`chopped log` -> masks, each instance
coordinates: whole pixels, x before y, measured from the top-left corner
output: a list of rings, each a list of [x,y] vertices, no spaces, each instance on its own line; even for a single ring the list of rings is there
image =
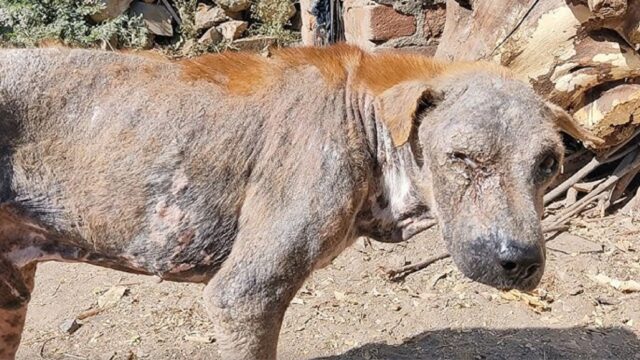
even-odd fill
[[[502,39],[506,38],[528,11],[535,0],[521,1],[478,1],[473,3],[474,10],[454,0],[446,0],[446,15],[445,26],[435,57],[450,60],[473,60],[489,58],[498,43]]]
[[[629,1],[629,3],[623,14],[617,17],[610,19],[603,24],[603,27],[611,29],[617,32],[630,46],[636,50],[640,50],[640,2],[636,0]]]
[[[611,18],[618,17],[626,12],[627,8],[627,0],[588,0],[588,4],[589,8],[594,15],[601,18]]]
[[[614,87],[601,93],[599,97],[578,110],[574,114],[574,118],[585,127],[605,138],[610,143],[616,143],[628,138],[633,129],[630,126],[620,130],[620,126],[627,125],[634,125],[640,123],[640,84],[623,84]]]
[[[597,136],[605,138],[606,142],[600,148],[607,148],[613,146],[632,134],[637,124],[630,120],[639,118],[634,115],[640,105],[640,95],[636,84],[626,84],[626,82],[640,82],[640,54],[636,53],[640,12],[640,1],[606,0],[593,0],[586,2],[559,0],[517,0],[473,2],[474,9],[469,9],[452,0],[447,2],[447,16],[444,32],[435,56],[450,60],[469,60],[486,59],[501,63],[513,70],[518,78],[529,82],[540,95],[569,110],[576,109],[579,120]],[[626,97],[621,104],[610,99],[619,95]],[[590,115],[589,110],[599,109],[601,115]]]

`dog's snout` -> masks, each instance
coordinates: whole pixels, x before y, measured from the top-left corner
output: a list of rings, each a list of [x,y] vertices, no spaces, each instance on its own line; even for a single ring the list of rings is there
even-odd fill
[[[474,280],[502,289],[532,290],[541,280],[545,266],[545,248],[540,236],[524,238],[520,239],[493,232],[482,236],[475,237],[472,241],[466,242],[465,246],[452,251],[455,262],[465,275]]]
[[[544,261],[544,256],[540,247],[533,245],[524,246],[513,240],[503,240],[503,244],[500,251],[497,255],[496,261],[503,272],[504,276],[523,280],[531,277],[536,274],[541,267]]]

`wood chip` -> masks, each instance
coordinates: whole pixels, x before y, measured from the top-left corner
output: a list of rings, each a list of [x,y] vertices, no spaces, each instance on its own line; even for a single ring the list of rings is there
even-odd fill
[[[304,300],[298,297],[294,297],[291,302],[291,304],[302,305],[304,305]]]
[[[184,337],[184,340],[191,342],[200,343],[204,343],[209,344],[207,343],[212,343],[215,341],[215,337],[211,335],[192,334],[194,335],[188,335]]]
[[[94,309],[90,309],[79,314],[76,318],[78,320],[83,320],[93,316],[97,315],[102,312],[103,309],[99,308],[92,308]]]
[[[549,304],[546,300],[543,300],[540,296],[533,294],[526,293],[516,290],[512,290],[501,293],[501,297],[506,300],[513,301],[521,301],[525,303],[531,307],[534,311],[539,312],[552,310]]]
[[[119,302],[121,298],[125,296],[129,289],[124,286],[114,286],[98,298],[98,306],[102,309],[106,309],[115,306]]]
[[[636,281],[632,280],[623,281],[611,278],[603,274],[599,274],[594,276],[589,276],[593,281],[603,285],[608,285],[624,293],[640,292],[640,283]]]

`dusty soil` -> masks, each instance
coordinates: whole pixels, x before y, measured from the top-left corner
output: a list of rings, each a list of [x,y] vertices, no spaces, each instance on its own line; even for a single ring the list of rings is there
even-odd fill
[[[400,283],[393,283],[384,278],[382,268],[393,268],[441,253],[444,249],[436,230],[430,230],[407,243],[395,245],[359,242],[323,270],[317,271],[298,294],[287,313],[279,347],[281,359],[561,359],[640,359],[640,292],[624,292],[593,277],[599,274],[613,279],[640,281],[640,224],[622,216],[591,221],[578,220],[571,229],[572,236],[564,235],[549,243],[547,272],[536,296],[524,299],[520,293],[505,293],[464,279],[449,259],[440,261]],[[52,263],[40,265],[37,285],[18,359],[217,359],[216,346],[201,300],[202,285],[157,283],[150,277],[137,276],[85,265]],[[82,327],[70,336],[59,331],[60,324],[98,306],[98,298],[115,285],[126,287],[127,291],[113,306],[81,321]]]

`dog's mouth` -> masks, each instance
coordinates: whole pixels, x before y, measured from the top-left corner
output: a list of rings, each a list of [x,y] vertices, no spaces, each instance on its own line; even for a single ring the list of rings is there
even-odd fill
[[[416,217],[407,217],[402,220],[398,222],[398,228],[394,232],[393,237],[398,237],[400,240],[397,241],[404,241],[437,224],[437,221],[428,213],[424,213]]]

